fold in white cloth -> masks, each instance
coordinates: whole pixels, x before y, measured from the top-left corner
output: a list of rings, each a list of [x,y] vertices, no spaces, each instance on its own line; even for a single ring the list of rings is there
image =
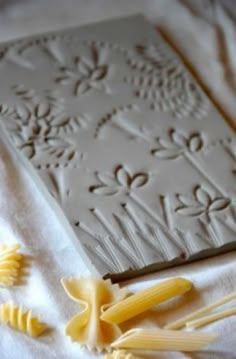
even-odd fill
[[[63,333],[64,324],[80,309],[66,295],[60,283],[60,277],[85,275],[90,273],[71,244],[61,223],[6,141],[1,133],[0,143],[0,243],[21,243],[23,253],[30,257],[24,283],[11,289],[0,288],[0,303],[10,299],[27,307],[32,308],[35,314],[42,314],[42,318],[52,329],[39,339],[33,339],[4,326],[0,325],[0,359],[27,359],[50,358],[68,359],[79,358],[84,359],[99,358],[99,356],[80,349],[79,345],[71,342]],[[92,1],[37,1],[22,1],[18,2],[0,1],[0,40],[41,31],[50,30],[65,26],[77,25],[82,22],[98,20],[102,18],[140,12],[146,13],[171,38],[175,45],[192,64],[210,92],[231,119],[231,123],[235,122],[236,104],[235,98],[236,90],[236,13],[235,2],[201,1],[171,1],[167,0],[151,1],[114,1],[102,0],[98,2]],[[218,257],[163,271],[129,283],[132,289],[137,290],[153,284],[162,279],[181,275],[194,281],[195,289],[180,300],[135,319],[124,326],[125,330],[132,326],[155,325],[161,326],[201,306],[225,295],[236,289],[236,253],[232,252]],[[219,333],[220,339],[206,350],[195,354],[171,353],[164,353],[142,356],[142,358],[180,359],[184,358],[207,359],[236,359],[236,318],[232,317],[208,326],[205,330]]]

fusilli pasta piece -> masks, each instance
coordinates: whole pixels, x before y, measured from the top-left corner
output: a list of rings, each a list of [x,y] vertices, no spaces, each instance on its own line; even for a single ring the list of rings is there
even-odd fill
[[[46,324],[41,322],[39,317],[32,317],[32,310],[24,310],[22,306],[14,305],[14,303],[10,301],[11,302],[4,303],[0,305],[0,322],[13,328],[23,332],[29,335],[29,336],[36,337],[42,334],[46,329]]]
[[[0,285],[9,286],[13,285],[19,277],[21,264],[22,255],[18,253],[17,253],[20,248],[20,244],[15,244],[13,245],[8,245],[10,246],[4,245],[0,246]]]
[[[85,278],[81,277],[81,278],[62,279],[62,284],[69,297],[80,305],[80,312],[73,317],[66,326],[66,334],[74,341],[78,342],[82,345],[85,345],[88,349],[97,351],[108,350],[111,343],[121,335],[121,331],[118,326],[101,321],[100,318],[101,313],[104,308],[114,303],[123,299],[127,295],[127,291],[125,288],[121,289],[117,284],[113,285],[110,280],[103,280],[100,278],[93,277]]]

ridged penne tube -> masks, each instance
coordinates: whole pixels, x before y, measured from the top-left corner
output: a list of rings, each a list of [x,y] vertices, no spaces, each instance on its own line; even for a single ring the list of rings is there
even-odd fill
[[[104,359],[135,359],[135,358],[132,353],[129,353],[123,350],[116,350],[111,353],[107,355],[106,355]]]
[[[220,312],[205,316],[202,317],[186,323],[186,327],[193,328],[195,329],[209,324],[224,318],[234,315],[236,315],[236,309],[235,307],[233,308],[227,309]]]
[[[13,302],[8,302],[0,305],[0,322],[25,333],[32,337],[36,337],[42,334],[46,329],[46,324],[40,322],[40,317],[32,317],[32,311],[25,311],[22,306],[18,306],[13,304]]]
[[[21,248],[19,244],[15,244],[13,245],[8,245],[10,246],[4,245],[0,246],[0,285],[9,286],[13,285],[15,283],[19,276],[21,264],[20,262],[22,257],[17,251]]]
[[[174,278],[163,282],[154,286],[136,293],[112,306],[103,312],[100,318],[104,321],[109,323],[118,324],[138,315],[161,303],[179,295],[183,294],[188,291],[192,288],[192,283],[186,279],[180,278]]]
[[[231,294],[224,297],[209,305],[203,307],[179,319],[178,320],[168,324],[165,327],[165,329],[179,329],[185,326],[186,323],[192,321],[201,317],[211,312],[215,309],[235,299],[236,299],[236,292],[231,293]]]
[[[217,339],[217,335],[201,332],[194,332],[176,331],[157,329],[149,329],[135,328],[137,329],[132,329],[123,334],[120,338],[111,344],[112,347],[118,348],[131,349],[154,350],[177,351],[184,351],[189,352],[199,350],[210,343]]]

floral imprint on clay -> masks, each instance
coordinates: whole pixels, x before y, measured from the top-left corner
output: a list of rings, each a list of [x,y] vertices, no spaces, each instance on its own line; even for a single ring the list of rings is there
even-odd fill
[[[203,149],[204,145],[204,141],[201,134],[196,132],[191,134],[187,135],[175,129],[170,129],[168,132],[169,139],[165,140],[161,138],[156,139],[158,146],[151,150],[151,154],[161,159],[175,159],[181,156],[186,152],[192,154],[199,151]]]
[[[59,161],[67,163],[71,161],[76,156],[76,149],[72,142],[65,136],[86,127],[88,119],[82,114],[71,116],[66,113],[65,108],[64,99],[59,97],[53,91],[46,91],[40,96],[32,89],[28,90],[22,85],[14,85],[12,88],[16,97],[16,103],[8,105],[4,104],[0,106],[0,113],[7,128],[16,146],[25,154],[27,158],[32,159],[36,157],[37,153],[41,151],[45,152]]]
[[[148,45],[138,45],[135,50],[136,56],[130,56],[127,61],[132,71],[129,75],[125,76],[124,81],[134,87],[134,95],[148,103],[151,109],[162,112],[170,112],[175,118],[200,119],[206,115],[208,106],[208,101],[202,92],[199,87],[187,72],[178,59],[173,57],[168,48],[164,46]]]
[[[96,185],[90,186],[89,191],[93,193],[98,195],[109,196],[115,195],[123,190],[129,191],[133,189],[142,187],[146,185],[149,180],[149,173],[139,172],[132,174],[124,165],[118,165],[115,169],[112,175],[101,174],[98,172],[95,174],[100,184]]]
[[[210,221],[210,215],[216,212],[222,211],[229,207],[231,200],[227,198],[220,196],[214,196],[205,188],[203,186],[197,185],[193,190],[192,196],[187,196],[179,194],[175,195],[180,203],[180,205],[175,208],[175,212],[181,215],[189,217],[198,217],[204,215]]]
[[[92,90],[97,90],[101,91],[108,92],[108,88],[106,82],[108,76],[109,70],[109,66],[104,58],[102,50],[95,46],[96,45],[91,45],[90,49],[90,53],[88,57],[78,55],[73,58],[71,65],[64,65],[59,68],[59,74],[55,79],[56,83],[63,85],[73,85],[73,94],[76,96],[80,96],[85,94]]]

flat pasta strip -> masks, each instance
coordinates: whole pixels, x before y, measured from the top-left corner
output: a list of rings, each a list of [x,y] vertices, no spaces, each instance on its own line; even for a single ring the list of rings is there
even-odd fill
[[[195,329],[200,327],[205,326],[209,324],[219,320],[234,315],[236,315],[236,309],[235,307],[233,308],[227,309],[220,312],[211,314],[192,321],[186,323],[186,327],[193,328]]]
[[[113,285],[110,280],[103,280],[100,278],[92,277],[86,278],[82,277],[80,278],[63,279],[62,284],[69,297],[80,305],[80,310],[69,322],[66,327],[66,335],[70,337],[72,341],[78,342],[82,345],[84,345],[91,350],[102,351],[110,348],[110,343],[112,342],[121,335],[121,331],[118,326],[102,322],[100,319],[101,312],[103,308],[110,305],[114,302],[121,300],[127,295],[127,289],[121,289],[117,284]]]
[[[41,322],[39,317],[32,317],[32,310],[25,311],[22,306],[14,305],[11,301],[0,305],[0,322],[20,331],[25,333],[33,337],[37,337],[43,333],[46,329],[46,324]]]
[[[22,255],[18,253],[17,253],[20,248],[20,244],[16,244],[12,245],[8,245],[10,246],[4,245],[0,246],[0,285],[7,286],[12,286],[17,280],[20,274],[20,271]]]
[[[150,288],[141,291],[135,294],[112,306],[103,312],[101,316],[101,320],[109,323],[118,324],[123,322],[144,312],[148,310],[154,306],[158,305],[172,298],[185,293],[192,288],[192,283],[186,279],[180,278],[176,278],[167,280]]]
[[[225,304],[230,302],[235,299],[236,299],[236,292],[234,292],[224,297],[209,305],[203,307],[179,319],[178,320],[168,324],[165,327],[165,329],[180,329],[186,325],[186,323],[192,321],[201,317],[211,312],[215,309]]]
[[[217,336],[218,335],[200,332],[194,332],[176,331],[157,329],[149,329],[135,328],[137,329],[132,329],[123,334],[119,339],[112,343],[112,347],[116,348],[133,349],[154,350],[177,351],[184,351],[189,352],[196,351],[201,349],[205,346],[216,340]]]
[[[105,355],[105,358],[103,359],[135,359],[135,358],[132,353],[129,353],[123,350],[116,350],[114,351],[110,354]]]

